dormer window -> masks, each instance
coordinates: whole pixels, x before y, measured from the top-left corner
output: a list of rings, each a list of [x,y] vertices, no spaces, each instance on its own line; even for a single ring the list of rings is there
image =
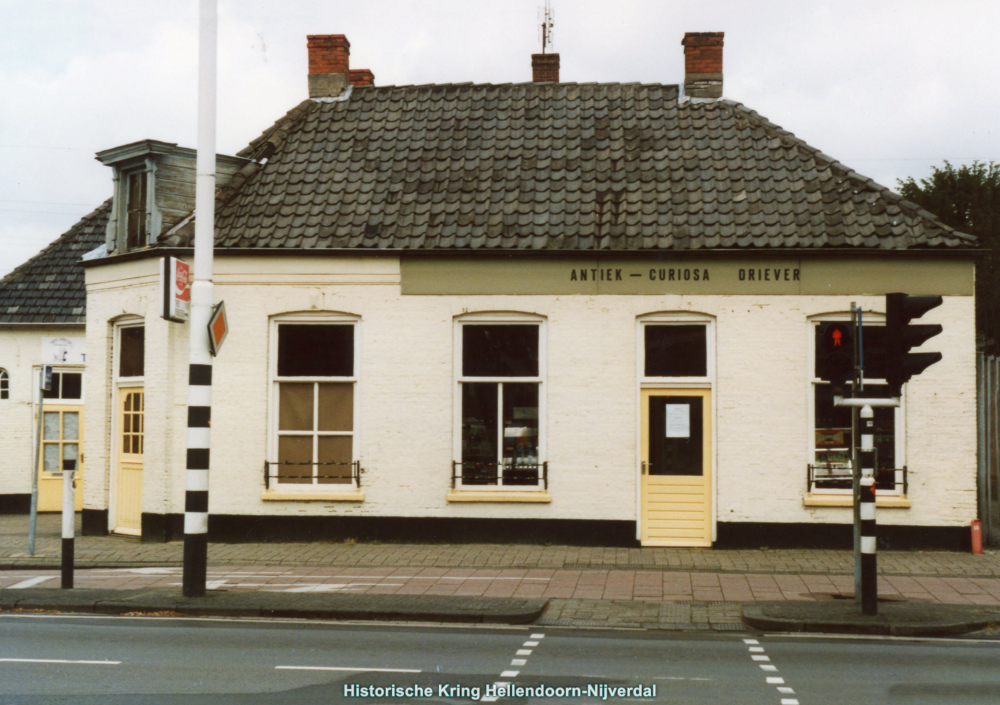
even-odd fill
[[[147,244],[147,222],[148,175],[146,170],[133,172],[128,174],[126,213],[127,231],[126,249],[130,250],[142,247]]]
[[[195,208],[196,151],[170,143],[153,140],[145,140],[96,153],[96,158],[102,163],[112,168],[115,186],[113,206],[106,232],[106,245],[108,253],[123,253],[154,245],[174,228],[183,226]],[[236,172],[251,160],[217,154],[216,188],[223,187]]]

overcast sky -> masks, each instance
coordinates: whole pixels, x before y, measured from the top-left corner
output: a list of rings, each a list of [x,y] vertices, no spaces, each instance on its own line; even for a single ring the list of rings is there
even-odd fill
[[[735,0],[555,0],[555,50],[560,53],[564,82],[683,82],[682,38],[685,31],[725,31],[724,96],[744,103],[833,157],[893,189],[898,178],[928,176],[931,165],[1000,159],[997,29],[1000,25],[1000,2],[950,1],[777,2]],[[94,152],[149,137],[196,147],[197,0],[0,0],[0,276],[27,259],[111,195],[111,170],[94,161]],[[461,82],[529,82],[531,53],[539,50],[537,23],[539,0],[219,0],[218,152],[233,154],[307,96],[306,34],[345,33],[351,42],[351,67],[373,69],[377,85]]]

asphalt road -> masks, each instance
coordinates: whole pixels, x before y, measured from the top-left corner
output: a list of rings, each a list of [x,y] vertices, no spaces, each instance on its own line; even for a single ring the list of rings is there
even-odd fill
[[[1000,703],[1000,642],[843,639],[715,634],[668,634],[637,631],[587,631],[546,628],[473,628],[116,617],[83,617],[0,614],[0,703],[6,705],[67,703],[128,705],[149,703],[186,705],[229,704],[393,703],[418,700],[428,704],[490,702],[486,687],[497,682],[526,688],[551,687],[553,697],[514,694],[496,702],[601,702],[602,688],[657,688],[652,698],[636,692],[610,694],[609,701],[772,705],[910,703]],[[405,692],[371,697],[345,696],[349,687],[421,688],[420,697]],[[560,688],[582,688],[582,694],[558,697]]]

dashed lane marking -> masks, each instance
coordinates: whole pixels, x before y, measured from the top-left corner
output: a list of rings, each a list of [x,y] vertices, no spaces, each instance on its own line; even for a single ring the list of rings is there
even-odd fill
[[[23,589],[32,587],[41,583],[52,579],[56,577],[54,574],[49,576],[39,576],[30,578],[19,582],[5,589]]]
[[[324,671],[355,672],[374,672],[397,673],[422,673],[422,669],[403,669],[381,668],[351,667],[315,666],[290,666],[280,665],[275,667],[276,670],[301,670]]]
[[[527,647],[537,647],[540,640],[546,636],[542,633],[536,633],[530,635],[530,640],[524,642],[522,646]],[[500,673],[500,678],[507,679],[515,679],[519,674],[520,670],[505,670]],[[520,667],[526,665],[527,660],[523,658],[516,658],[511,660],[511,665]],[[528,656],[532,654],[532,649],[522,648],[516,651],[516,656]],[[487,703],[497,702],[498,697],[490,696],[483,696],[480,700]],[[494,686],[508,686],[512,684],[512,680],[494,682]]]
[[[763,654],[765,650],[760,644],[757,639],[743,639],[742,641],[747,647],[753,661],[758,662],[770,661],[769,657]],[[777,691],[780,695],[795,695],[795,690],[786,685],[784,678],[777,676],[767,676],[765,680],[768,685],[775,686]],[[786,698],[782,697],[780,700],[780,705],[800,705],[798,698]],[[758,663],[761,669],[770,672],[777,672],[777,668],[773,665],[769,663]]]
[[[91,665],[121,665],[121,661],[76,660],[52,659],[36,659],[14,658],[0,658],[0,662],[11,663],[28,663],[51,664],[68,664]]]

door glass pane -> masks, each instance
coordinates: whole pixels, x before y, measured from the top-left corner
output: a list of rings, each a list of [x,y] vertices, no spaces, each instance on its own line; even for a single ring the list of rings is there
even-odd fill
[[[312,436],[280,436],[278,444],[279,463],[306,463],[299,465],[278,465],[278,479],[284,483],[302,483],[311,484],[313,473],[313,440]]]
[[[490,377],[538,377],[538,351],[539,325],[470,325],[462,325],[463,337],[463,376]]]
[[[533,485],[538,484],[538,403],[539,385],[534,383],[503,383],[501,387],[503,402],[503,484],[518,485],[528,484]]]
[[[318,393],[318,431],[336,431],[349,432],[353,431],[353,425],[354,387],[353,383],[320,383]]]
[[[133,326],[120,329],[119,377],[141,377],[144,373],[144,326]]]
[[[707,352],[706,337],[707,325],[646,325],[645,330],[645,377],[707,377]]]
[[[54,473],[60,472],[60,448],[58,443],[44,443],[44,463],[43,467],[45,472]]]
[[[65,471],[75,471],[77,468],[78,450],[79,448],[77,443],[67,443],[63,444],[62,463],[62,469]]]
[[[280,383],[279,388],[279,430],[313,430],[313,403],[314,387],[313,383]]]
[[[354,324],[280,324],[278,328],[278,354],[277,373],[279,377],[353,377],[354,357]]]
[[[44,433],[43,438],[46,440],[59,440],[60,438],[59,420],[60,412],[44,412]]]
[[[497,475],[498,385],[494,383],[462,383],[462,476],[464,484],[497,484]]]
[[[704,474],[703,455],[703,421],[702,417],[703,401],[701,397],[670,397],[656,396],[649,399],[649,461],[648,474],[653,475],[669,475],[700,476]]]
[[[63,415],[63,440],[79,440],[79,412],[65,412]]]
[[[338,465],[317,465],[318,483],[341,484],[351,483],[352,436],[320,436],[318,440],[318,462],[338,463]]]
[[[49,390],[42,390],[42,395],[44,399],[59,399],[60,398],[61,373],[54,372],[51,376],[51,382]]]
[[[62,373],[61,386],[61,398],[69,400],[72,399],[80,399],[82,396],[82,373]]]

